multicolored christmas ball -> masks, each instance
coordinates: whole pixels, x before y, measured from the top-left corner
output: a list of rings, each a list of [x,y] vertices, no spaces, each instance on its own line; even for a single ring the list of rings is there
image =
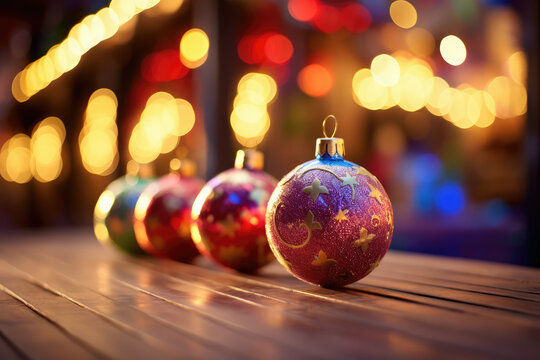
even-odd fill
[[[344,142],[341,138],[327,137],[325,132],[325,137],[317,140],[316,159],[298,166],[284,177],[278,184],[269,201],[266,217],[266,231],[273,253],[283,266],[296,277],[307,282],[328,287],[340,287],[354,282],[366,276],[377,267],[389,248],[393,232],[393,212],[391,203],[383,187],[373,175],[362,167],[344,159]]]
[[[133,228],[133,216],[135,206],[140,195],[152,180],[149,175],[150,170],[145,170],[143,174],[137,175],[137,170],[132,171],[128,171],[128,174],[113,181],[99,197],[94,210],[94,231],[97,238],[101,243],[107,246],[111,245],[120,250],[131,255],[140,255],[145,253],[139,246],[136,240]]]
[[[143,191],[137,202],[135,209],[134,228],[137,241],[141,248],[152,255],[169,258],[180,261],[190,261],[199,254],[198,250],[192,240],[190,231],[191,211],[192,205],[195,198],[204,185],[203,181],[193,176],[195,172],[195,166],[191,161],[174,159],[171,163],[171,172],[150,185]]]
[[[263,160],[262,153],[252,150],[241,151],[237,152],[237,158],[234,168],[221,173],[209,181],[201,191],[195,200],[192,211],[192,225],[191,229],[193,240],[202,254],[216,263],[222,266],[244,272],[252,272],[268,263],[274,259],[268,244],[265,233],[265,213],[268,200],[277,182],[273,177],[262,171]]]

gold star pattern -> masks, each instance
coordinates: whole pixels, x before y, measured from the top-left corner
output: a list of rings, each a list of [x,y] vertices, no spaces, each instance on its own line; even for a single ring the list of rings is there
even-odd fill
[[[359,238],[354,241],[353,246],[353,247],[357,248],[361,248],[362,252],[365,252],[367,249],[372,240],[375,238],[375,234],[368,234],[368,232],[366,228],[362,227],[359,233]]]
[[[184,221],[177,230],[178,235],[183,238],[186,238],[190,236],[190,226],[188,222],[186,221]]]
[[[358,182],[355,177],[352,176],[348,173],[346,173],[345,177],[340,177],[340,178],[342,181],[342,187],[347,185],[351,187],[352,193],[352,200],[354,200],[355,196],[354,185],[358,185]]]
[[[370,264],[369,267],[369,269],[367,273],[366,274],[366,275],[372,272],[375,268],[379,266],[381,258],[381,256],[379,256],[375,262]]]
[[[310,209],[307,214],[305,218],[305,225],[310,229],[322,229],[321,223],[314,221],[314,215]]]
[[[354,166],[353,169],[356,170],[356,175],[361,175],[366,176],[370,178],[375,181],[375,180],[378,181],[377,178],[364,168],[359,166]]]
[[[324,251],[320,250],[318,254],[319,255],[314,256],[314,259],[311,264],[314,266],[319,266],[326,272],[328,272],[330,268],[331,267],[337,263],[337,261],[333,259],[329,259]]]
[[[320,194],[329,194],[328,190],[325,186],[321,186],[321,181],[317,178],[315,178],[312,182],[311,186],[309,186],[305,187],[302,191],[303,193],[310,194],[312,201],[315,202]]]
[[[381,204],[382,204],[382,193],[375,187],[368,182],[367,183],[367,184],[370,189],[370,194],[369,192],[368,196],[374,198]]]
[[[221,230],[220,235],[223,236],[227,236],[231,238],[235,237],[235,232],[238,225],[234,220],[232,214],[228,214],[225,220],[217,222],[221,226]]]
[[[336,220],[340,222],[341,224],[341,221],[348,221],[348,219],[346,216],[346,215],[349,211],[348,209],[344,210],[344,211],[340,208],[338,212],[334,218]]]
[[[394,228],[392,215],[391,215],[390,211],[387,210],[386,212],[387,214],[387,222],[389,226],[390,224],[391,229],[393,229]]]

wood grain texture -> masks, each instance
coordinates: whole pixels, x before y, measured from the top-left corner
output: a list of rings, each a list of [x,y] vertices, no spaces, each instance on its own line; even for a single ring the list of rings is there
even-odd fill
[[[0,240],[0,358],[13,359],[39,358],[82,359],[105,358],[118,359],[177,358],[200,359],[327,359],[347,358],[538,359],[540,353],[540,271],[507,265],[395,252],[390,252],[378,268],[366,278],[341,290],[324,289],[304,283],[291,276],[276,262],[254,276],[222,271],[201,258],[193,265],[151,258],[130,258],[101,247],[89,232],[80,230],[69,231],[13,235]]]

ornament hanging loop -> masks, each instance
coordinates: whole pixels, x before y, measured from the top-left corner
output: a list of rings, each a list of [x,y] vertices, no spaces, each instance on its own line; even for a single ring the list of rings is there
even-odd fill
[[[333,115],[329,115],[323,120],[322,125],[323,133],[326,139],[327,138],[333,138],[337,130],[337,127],[338,125],[336,117]],[[326,131],[326,124],[329,119],[332,119],[334,123],[334,127],[331,136],[328,136],[327,132]]]

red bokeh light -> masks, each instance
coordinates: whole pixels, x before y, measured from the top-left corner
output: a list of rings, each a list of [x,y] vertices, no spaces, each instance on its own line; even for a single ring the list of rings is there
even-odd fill
[[[144,58],[141,67],[141,71],[144,79],[150,82],[162,82],[182,78],[190,71],[181,62],[179,52],[175,50],[164,50],[159,52],[150,54]]]
[[[280,34],[273,34],[266,39],[265,47],[264,48],[266,57],[268,60],[277,64],[283,64],[290,60],[293,54],[293,46],[289,39],[284,36]]]
[[[290,40],[283,35],[273,32],[269,32],[258,36],[254,35],[245,35],[240,41],[237,48],[238,54],[241,60],[248,64],[252,64],[268,62],[281,65],[284,64],[290,60],[293,54],[293,46]]]
[[[253,35],[247,35],[242,38],[239,43],[237,48],[238,54],[241,60],[248,64],[254,64],[258,61],[255,61],[253,53],[253,49],[256,39],[257,41],[257,36]]]
[[[320,97],[325,95],[332,89],[334,82],[334,78],[331,72],[326,66],[319,64],[310,64],[301,70],[298,75],[297,81],[301,90],[312,97]]]
[[[313,19],[314,25],[320,30],[326,33],[332,33],[336,32],[340,29],[342,25],[341,12],[336,8],[332,6],[325,5],[321,5],[318,9],[317,13]]]
[[[289,0],[288,5],[288,9],[291,16],[297,20],[302,21],[309,21],[313,19],[317,13],[319,8],[320,4],[318,0]]]
[[[371,23],[371,16],[368,10],[363,6],[355,2],[351,2],[342,9],[341,14],[342,23],[345,28],[352,32],[360,33],[368,29]]]

